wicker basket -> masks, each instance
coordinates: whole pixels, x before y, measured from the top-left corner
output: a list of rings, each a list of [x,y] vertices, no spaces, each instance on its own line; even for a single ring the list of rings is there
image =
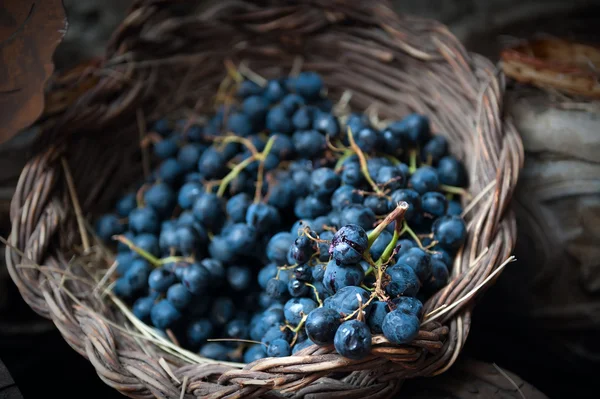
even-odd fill
[[[76,351],[88,358],[103,381],[128,396],[238,398],[255,397],[384,398],[397,392],[405,378],[440,374],[454,363],[468,337],[473,299],[495,279],[512,252],[516,236],[515,218],[508,207],[523,159],[522,143],[512,124],[502,119],[503,80],[489,60],[467,52],[447,28],[436,22],[396,15],[386,1],[318,0],[256,1],[224,0],[209,9],[198,10],[189,1],[139,0],[112,38],[103,62],[54,79],[49,91],[56,100],[64,93],[79,93],[44,119],[34,158],[24,167],[11,207],[12,230],[6,255],[10,273],[27,303],[42,316],[52,319],[66,340]],[[465,162],[470,175],[471,204],[465,204],[469,238],[455,260],[450,283],[424,305],[428,320],[412,345],[394,346],[375,335],[372,357],[354,362],[337,355],[332,347],[308,347],[293,357],[264,359],[243,367],[211,361],[186,361],[126,330],[124,314],[102,297],[89,264],[72,256],[82,248],[94,256],[83,219],[106,209],[126,184],[142,176],[139,141],[145,120],[183,109],[206,110],[225,73],[224,60],[246,61],[251,69],[266,77],[288,73],[301,56],[303,69],[321,72],[332,97],[340,96],[345,89],[352,92],[351,106],[355,109],[375,108],[384,118],[400,118],[411,110],[429,115],[434,130],[448,137],[453,153]]]

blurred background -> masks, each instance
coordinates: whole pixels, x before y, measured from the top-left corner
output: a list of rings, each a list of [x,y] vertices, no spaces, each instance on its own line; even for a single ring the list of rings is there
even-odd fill
[[[600,125],[599,102],[567,99],[559,94],[509,83],[506,102],[508,110],[523,136],[527,158],[514,206],[518,216],[519,236],[516,252],[517,262],[509,267],[476,308],[473,325],[464,357],[488,362],[488,369],[475,367],[470,363],[462,363],[461,368],[445,377],[425,396],[423,383],[417,382],[405,392],[406,397],[488,397],[471,392],[473,386],[495,383],[486,380],[486,372],[497,373],[490,364],[512,371],[550,397],[588,397],[600,366],[600,233]],[[600,5],[591,0],[549,1],[521,0],[393,0],[396,11],[436,19],[446,24],[469,49],[497,61],[504,47],[532,37],[558,37],[588,43],[600,44]],[[35,397],[40,390],[69,397],[91,392],[108,398],[119,396],[98,379],[91,365],[69,348],[50,322],[35,315],[21,300],[4,267],[0,263],[0,358],[5,363],[25,398]],[[106,41],[125,16],[130,0],[64,0],[69,29],[54,58],[56,69],[65,69],[102,54]],[[9,235],[8,205],[20,171],[24,164],[32,134],[26,131],[0,147],[0,237]]]

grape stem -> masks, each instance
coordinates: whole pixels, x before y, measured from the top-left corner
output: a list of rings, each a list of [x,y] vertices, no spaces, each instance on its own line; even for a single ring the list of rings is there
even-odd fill
[[[322,307],[323,305],[322,299],[321,301],[318,291],[318,290],[315,286],[309,283],[305,283],[305,285],[312,288],[314,292],[316,299],[319,305],[319,307]]]
[[[275,139],[278,136],[274,135],[268,140],[263,151],[247,158],[235,166],[222,180],[219,186],[217,193],[217,197],[222,197],[229,183],[235,179],[241,172],[253,162],[257,161],[264,162],[264,160],[271,150]]]
[[[443,184],[440,184],[439,187],[441,190],[447,192],[445,193],[455,194],[463,196],[468,199],[472,199],[472,197],[470,193],[465,189],[461,187],[452,186]]]
[[[286,325],[287,328],[291,330],[294,334],[294,336],[291,343],[290,342],[290,346],[293,346],[296,342],[298,337],[298,333],[304,325],[305,322],[308,316],[309,315],[303,315],[301,320],[296,327],[292,327],[288,325]]]
[[[363,310],[365,308],[370,304],[377,295],[373,293],[365,304],[362,304],[362,299],[357,293],[357,297],[359,305],[357,309],[347,316],[343,318],[343,322],[351,319],[358,314],[357,318],[360,322],[363,317],[364,317]]]
[[[348,128],[348,138],[352,149],[358,157],[362,172],[366,179],[373,189],[377,194],[384,194],[382,191],[373,180],[369,173],[368,168],[366,157],[360,148],[355,142],[351,128]]]
[[[266,158],[269,154],[278,135],[273,135],[267,142],[264,149],[259,157],[259,165],[258,172],[254,202],[256,203],[260,202],[261,197],[264,178],[264,165]]]
[[[113,239],[118,241],[122,243],[135,252],[144,258],[154,266],[157,267],[161,265],[161,260],[157,258],[148,252],[142,249],[137,246],[130,240],[126,237],[122,235],[117,235],[112,237]]]
[[[354,155],[354,151],[350,150],[345,150],[343,154],[338,160],[336,163],[334,170],[337,172],[340,172],[343,168],[343,164],[347,159],[353,155]]]
[[[385,219],[373,230],[368,234],[368,243],[367,248],[365,252],[370,248],[381,233],[388,225],[394,221],[396,221],[396,226],[398,226],[402,220],[405,214],[409,207],[408,203],[404,201],[400,201],[397,205],[395,209],[385,217]]]
[[[159,259],[160,264],[164,265],[164,264],[180,262],[189,263],[193,263],[195,258],[191,257],[171,256],[165,258]]]
[[[417,167],[417,150],[415,149],[411,149],[409,153],[409,173],[412,174],[416,171]]]
[[[230,143],[239,143],[243,145],[250,151],[253,156],[259,153],[255,146],[251,141],[246,138],[240,137],[232,134],[224,137],[218,136],[214,137],[212,140],[220,143],[223,145]]]

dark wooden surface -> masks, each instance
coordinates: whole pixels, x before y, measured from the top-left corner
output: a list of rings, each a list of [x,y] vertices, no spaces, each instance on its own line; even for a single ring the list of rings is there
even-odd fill
[[[64,8],[61,0],[1,0],[0,6],[0,143],[5,142],[19,131],[34,122],[41,113],[44,106],[43,88],[46,81],[51,75],[54,69],[52,55],[64,35],[67,26]]]

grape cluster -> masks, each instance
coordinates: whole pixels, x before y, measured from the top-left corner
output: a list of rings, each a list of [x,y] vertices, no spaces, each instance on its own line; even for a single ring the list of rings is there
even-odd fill
[[[148,138],[159,166],[134,190],[117,201],[115,211],[96,220],[96,235],[107,243],[116,242],[116,273],[112,292],[130,303],[134,315],[181,345],[212,359],[249,362],[266,357],[288,356],[308,346],[333,344],[338,353],[350,359],[360,359],[370,352],[372,334],[383,334],[391,343],[409,344],[419,331],[423,300],[446,284],[455,253],[467,238],[460,202],[448,198],[463,194],[467,181],[464,166],[450,154],[444,136],[431,134],[428,118],[414,113],[399,121],[376,127],[364,114],[335,115],[331,101],[325,97],[320,75],[306,71],[297,76],[267,81],[263,86],[247,79],[237,85],[235,96],[204,124],[187,121],[172,122],[167,119],[156,121]]]

